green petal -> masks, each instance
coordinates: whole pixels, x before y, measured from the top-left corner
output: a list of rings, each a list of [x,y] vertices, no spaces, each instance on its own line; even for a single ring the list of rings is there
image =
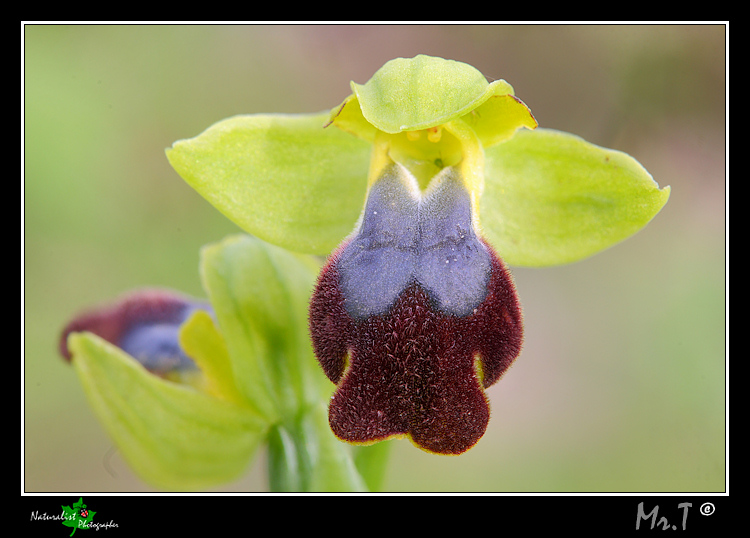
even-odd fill
[[[356,95],[352,94],[345,99],[342,103],[331,112],[330,123],[350,134],[357,136],[370,143],[373,143],[378,129],[363,116],[359,101]]]
[[[127,461],[143,480],[164,490],[187,490],[202,489],[234,479],[243,473],[266,434],[267,424],[245,407],[231,404],[185,386],[166,381],[147,372],[139,363],[116,347],[89,333],[74,333],[68,338],[73,357],[73,362],[91,406]]]
[[[544,129],[520,131],[510,140],[486,150],[485,189],[480,205],[480,219],[485,234],[503,259],[511,265],[542,266],[568,263],[590,256],[630,236],[646,225],[666,203],[670,192],[670,187],[660,188],[650,175],[636,160],[624,153],[596,146],[570,134]]]
[[[330,252],[352,229],[358,217],[364,200],[371,145],[338,129],[324,127],[329,117],[328,113],[308,115],[254,115],[238,116],[221,121],[194,138],[177,142],[166,152],[170,163],[183,179],[219,210],[244,230],[271,243],[297,252],[323,254]]]
[[[489,84],[482,73],[468,64],[436,57],[419,55],[413,58],[397,58],[388,62],[376,72],[368,82],[362,85],[352,82],[351,85],[365,119],[379,130],[392,134],[404,131],[430,128],[459,117],[476,108],[493,95],[505,95],[514,93],[512,87],[505,81],[499,80]]]
[[[462,118],[475,132],[485,149],[511,138],[519,128],[524,127],[534,130],[537,126],[537,122],[530,110],[521,100],[511,94],[493,95],[489,98],[479,107]]]
[[[231,359],[232,372],[240,393],[272,423],[289,415],[293,415],[310,402],[319,401],[327,396],[320,387],[329,387],[313,356],[307,329],[307,305],[315,280],[315,272],[294,254],[251,237],[240,235],[230,237],[216,244],[203,247],[201,259],[201,277],[213,307]]]
[[[237,403],[246,403],[236,386],[230,358],[223,337],[218,331],[211,317],[206,311],[196,310],[189,319],[184,322],[180,330],[180,344],[186,354],[196,362],[205,380],[207,392],[213,396]]]

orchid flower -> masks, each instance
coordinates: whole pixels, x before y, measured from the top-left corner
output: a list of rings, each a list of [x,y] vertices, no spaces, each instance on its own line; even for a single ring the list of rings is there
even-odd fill
[[[147,480],[186,487],[224,479],[244,467],[259,444],[268,443],[279,489],[364,488],[373,485],[367,467],[340,447],[371,444],[404,436],[420,448],[436,454],[461,454],[476,444],[487,429],[490,411],[485,389],[498,381],[520,354],[523,337],[522,309],[508,266],[551,266],[580,260],[610,247],[642,229],[662,208],[670,196],[635,159],[618,151],[599,147],[570,134],[539,127],[533,114],[505,80],[490,80],[466,63],[421,55],[389,61],[364,84],[351,83],[351,94],[331,110],[310,114],[251,114],[224,119],[194,138],[179,141],[166,151],[170,163],[184,180],[251,237],[234,237],[204,249],[200,270],[211,306],[168,321],[179,326],[176,346],[195,362],[206,383],[190,386],[154,375],[149,362],[121,340],[96,329],[97,313],[64,339],[91,399],[113,436],[130,447],[126,456]],[[149,422],[132,409],[153,406],[158,401],[159,416]],[[112,383],[114,371],[133,369],[132,384]],[[174,460],[182,462],[196,481],[183,479]],[[224,457],[223,474],[205,463]],[[154,433],[165,423],[170,425],[168,436]],[[108,364],[95,372],[90,366]]]

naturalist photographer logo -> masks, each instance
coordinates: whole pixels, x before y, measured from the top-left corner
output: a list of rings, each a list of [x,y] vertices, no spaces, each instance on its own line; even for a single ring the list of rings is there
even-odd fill
[[[62,512],[56,515],[51,515],[45,512],[40,514],[36,511],[31,513],[31,520],[41,520],[45,521],[56,520],[60,521],[63,526],[73,528],[69,536],[73,536],[78,529],[88,530],[92,529],[97,530],[104,530],[118,527],[118,525],[112,521],[105,523],[95,523],[93,520],[96,511],[90,510],[81,497],[79,500],[71,506],[61,506]]]

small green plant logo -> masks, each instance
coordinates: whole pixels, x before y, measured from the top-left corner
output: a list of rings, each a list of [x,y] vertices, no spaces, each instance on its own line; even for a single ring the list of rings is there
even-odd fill
[[[77,529],[89,529],[96,512],[89,510],[86,504],[84,504],[82,498],[79,498],[79,500],[71,506],[62,506],[64,518],[62,524],[73,529],[70,536],[74,535]]]

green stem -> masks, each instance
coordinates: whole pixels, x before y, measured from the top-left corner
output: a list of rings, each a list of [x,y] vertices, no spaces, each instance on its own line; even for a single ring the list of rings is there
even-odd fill
[[[273,426],[269,434],[268,443],[268,469],[270,490],[276,492],[361,492],[368,491],[370,487],[379,487],[382,483],[382,476],[385,469],[385,449],[375,449],[368,455],[358,454],[357,465],[352,455],[351,447],[334,437],[328,424],[326,407],[322,404],[307,409],[293,420],[284,421]]]
[[[268,465],[269,489],[273,492],[295,492],[304,490],[299,467],[299,456],[297,452],[297,445],[288,430],[280,425],[276,425],[270,430],[268,441]]]

